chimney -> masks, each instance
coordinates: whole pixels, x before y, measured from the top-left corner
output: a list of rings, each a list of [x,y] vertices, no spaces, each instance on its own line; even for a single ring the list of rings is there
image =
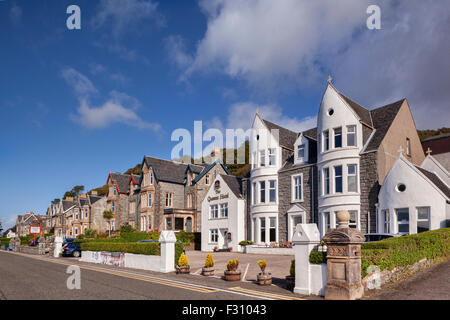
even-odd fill
[[[91,195],[95,196],[99,195],[98,194],[96,190],[92,190],[91,193]]]
[[[211,152],[211,163],[215,162],[215,161],[220,159],[221,161],[222,159],[222,154],[220,148],[216,147],[214,147]]]
[[[78,197],[81,198],[85,199],[86,198],[86,194],[79,194]]]
[[[69,201],[73,201],[73,197],[66,196],[64,200]]]

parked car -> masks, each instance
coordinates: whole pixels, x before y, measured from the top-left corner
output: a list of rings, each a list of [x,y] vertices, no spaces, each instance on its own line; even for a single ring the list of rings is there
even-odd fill
[[[67,243],[72,242],[76,239],[74,238],[68,238],[64,239],[64,240],[62,244],[63,248]]]
[[[63,246],[63,250],[62,254],[63,256],[67,256],[80,257],[81,255],[82,250],[81,249],[80,243],[78,242],[69,241]]]
[[[372,234],[365,234],[366,242],[375,242],[390,238],[395,237],[399,237],[402,235],[394,234],[376,233]]]

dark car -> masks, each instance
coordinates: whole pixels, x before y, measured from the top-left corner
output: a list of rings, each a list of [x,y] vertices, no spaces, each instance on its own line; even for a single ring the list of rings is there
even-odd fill
[[[64,247],[67,243],[72,242],[76,239],[74,238],[68,238],[64,239],[62,246]]]
[[[390,238],[394,237],[398,237],[401,235],[393,234],[375,233],[373,234],[365,234],[366,242],[375,242]]]
[[[81,247],[79,242],[75,242],[72,241],[68,242],[63,246],[63,250],[62,254],[63,256],[67,256],[80,257],[81,255]]]

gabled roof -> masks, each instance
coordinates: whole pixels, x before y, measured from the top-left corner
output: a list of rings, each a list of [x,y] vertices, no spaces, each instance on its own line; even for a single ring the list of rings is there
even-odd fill
[[[68,210],[72,207],[75,206],[75,201],[69,200],[62,200],[62,207],[64,212]]]
[[[353,109],[360,119],[361,121],[370,126],[373,126],[371,115],[369,110],[363,107],[346,96],[336,90],[341,98],[343,98],[348,105]]]
[[[223,163],[220,159],[219,159],[215,161],[202,171],[193,181],[193,183],[196,183],[198,181],[213,168],[216,164],[220,164],[224,170],[229,176],[230,174],[230,173],[228,169]]]
[[[229,175],[221,175],[222,179],[223,179],[230,189],[238,198],[242,197],[242,179],[235,176]]]
[[[110,177],[112,178],[114,184],[116,184],[119,193],[125,193],[129,192],[129,184],[128,184],[130,177],[131,176],[127,174],[115,173],[110,173],[109,176]]]
[[[377,150],[386,135],[388,131],[399,111],[406,99],[403,99],[388,105],[370,111],[375,130],[364,151],[372,151]]]
[[[436,174],[422,168],[418,166],[415,166],[422,174],[426,176],[429,181],[433,183],[436,187],[444,193],[448,200],[449,198],[450,200],[450,189]]]
[[[314,140],[317,141],[317,126],[316,128],[310,129],[303,132],[301,134],[306,137]]]
[[[159,181],[170,182],[180,184],[185,184],[185,173],[188,165],[183,163],[174,162],[172,161],[145,156],[143,162],[147,164],[147,166],[152,167],[155,175],[155,178]]]
[[[297,139],[298,133],[292,131],[288,129],[282,127],[269,121],[265,120],[261,118],[261,119],[266,126],[270,131],[274,130],[278,130],[279,134],[279,142],[280,146],[287,148],[292,149],[294,144]]]
[[[99,196],[89,195],[89,200],[91,205],[93,204],[102,198],[103,197]]]
[[[130,174],[130,179],[129,179],[128,183],[129,185],[132,181],[134,185],[138,185],[140,182],[140,176],[138,175],[133,174],[131,176]]]

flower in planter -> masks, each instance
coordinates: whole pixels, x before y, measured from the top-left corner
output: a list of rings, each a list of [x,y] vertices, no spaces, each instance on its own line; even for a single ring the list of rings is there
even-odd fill
[[[227,264],[227,271],[237,271],[239,264],[239,262],[237,258],[234,260],[230,260]]]
[[[205,267],[206,267],[210,268],[214,266],[214,260],[211,254],[207,254],[207,256],[205,262]]]
[[[188,260],[187,256],[183,253],[182,253],[178,261],[178,266],[182,267],[187,266],[188,266]]]
[[[266,260],[258,260],[258,264],[260,268],[263,275],[265,274],[265,270],[267,266],[267,264]]]

